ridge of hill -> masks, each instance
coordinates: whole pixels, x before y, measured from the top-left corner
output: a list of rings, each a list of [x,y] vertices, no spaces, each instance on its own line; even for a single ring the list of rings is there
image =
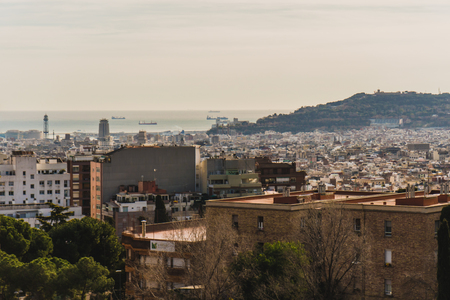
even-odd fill
[[[450,93],[439,94],[408,92],[382,92],[378,91],[373,94],[358,93],[346,99],[319,105],[302,107],[289,114],[274,114],[259,119],[254,123],[244,122],[229,126],[240,133],[247,134],[263,132],[269,130],[280,132],[292,132],[292,133],[313,131],[317,129],[327,131],[358,129],[370,125],[370,119],[403,119],[402,128],[450,127]],[[214,134],[220,133],[223,128],[212,128],[208,133]]]

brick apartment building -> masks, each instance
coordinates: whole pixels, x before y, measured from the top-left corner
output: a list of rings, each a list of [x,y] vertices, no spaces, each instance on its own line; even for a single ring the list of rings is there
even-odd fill
[[[341,204],[349,221],[353,222],[354,241],[362,250],[352,274],[352,283],[346,291],[351,299],[383,299],[387,297],[399,299],[434,299],[437,288],[436,272],[437,252],[436,232],[438,228],[441,209],[448,204],[449,196],[433,194],[424,197],[422,192],[412,196],[408,194],[384,194],[337,191],[324,193],[300,192],[292,193],[287,197],[280,194],[229,199],[211,200],[206,203],[209,217],[219,216],[228,218],[241,235],[247,242],[255,244],[268,242],[297,240],[302,242],[301,223],[311,205],[318,208],[326,202],[336,202]]]
[[[306,173],[305,171],[301,171],[297,172],[295,164],[287,163],[273,163],[269,158],[265,157],[258,157],[260,158],[255,158],[256,172],[259,176],[260,181],[264,188],[280,192],[286,187],[288,187],[293,191],[300,191],[306,183],[305,179]]]

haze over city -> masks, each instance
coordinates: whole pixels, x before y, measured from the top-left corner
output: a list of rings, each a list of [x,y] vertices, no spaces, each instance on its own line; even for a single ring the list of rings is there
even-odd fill
[[[448,91],[449,62],[446,55],[450,40],[443,29],[450,27],[448,1],[338,1],[252,1],[134,1],[1,1],[0,6],[0,78],[2,84],[0,110],[129,110],[256,109],[295,109],[299,107],[343,99],[359,92],[371,93],[378,88],[387,91],[413,90],[423,92]]]

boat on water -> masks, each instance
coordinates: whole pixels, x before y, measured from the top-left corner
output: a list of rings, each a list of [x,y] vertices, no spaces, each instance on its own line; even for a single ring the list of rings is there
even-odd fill
[[[151,122],[139,121],[139,125],[157,125],[157,123],[152,121]]]
[[[110,118],[114,120],[115,119],[125,119],[125,117],[121,116],[113,116]]]
[[[228,118],[226,117],[215,117],[207,116],[207,120],[215,120],[219,119],[220,120],[228,120]]]
[[[218,111],[210,110],[209,113],[220,113],[220,111]]]

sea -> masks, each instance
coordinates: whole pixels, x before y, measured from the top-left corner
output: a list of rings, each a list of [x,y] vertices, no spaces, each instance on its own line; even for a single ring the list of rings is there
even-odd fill
[[[35,130],[43,131],[43,118],[46,113],[48,117],[49,135],[63,135],[69,133],[98,133],[100,119],[105,118],[109,120],[110,133],[136,133],[140,130],[144,130],[148,132],[184,131],[188,132],[195,131],[205,131],[210,129],[215,120],[207,120],[207,116],[214,117],[226,117],[231,121],[236,118],[241,121],[247,121],[254,122],[258,119],[276,113],[289,113],[289,110],[227,110],[211,112],[207,110],[196,110],[184,111],[174,110],[172,111],[47,111],[0,111],[0,133],[4,133],[9,130],[18,130],[22,131]],[[156,122],[158,125],[139,125],[139,121],[146,122]],[[122,117],[126,119],[112,119],[113,116]]]

